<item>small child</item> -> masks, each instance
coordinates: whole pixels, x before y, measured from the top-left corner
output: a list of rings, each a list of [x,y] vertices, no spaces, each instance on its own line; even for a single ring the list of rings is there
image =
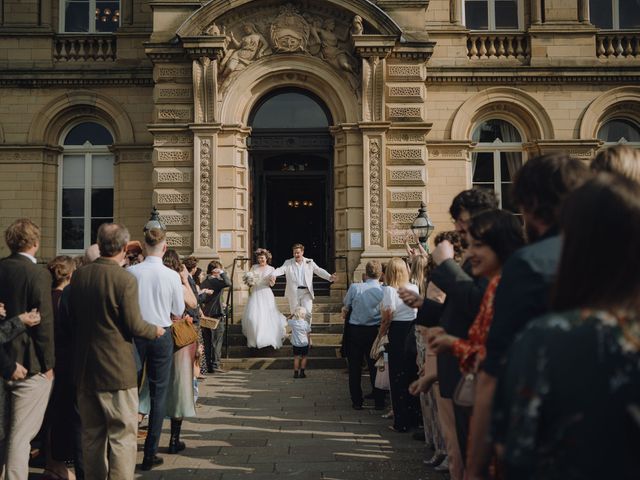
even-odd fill
[[[307,357],[309,349],[309,339],[308,335],[311,331],[311,325],[305,320],[307,313],[305,307],[298,306],[294,311],[293,317],[287,321],[291,329],[291,344],[293,345],[294,363],[294,378],[306,378],[305,371],[307,361]]]

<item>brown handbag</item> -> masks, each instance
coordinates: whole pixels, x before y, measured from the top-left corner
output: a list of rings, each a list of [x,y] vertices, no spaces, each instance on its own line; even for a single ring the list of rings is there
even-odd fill
[[[172,327],[172,335],[174,342],[175,348],[181,348],[191,344],[197,341],[198,337],[197,332],[193,324],[188,322],[184,319],[179,319],[181,320],[174,321]]]
[[[205,315],[201,315],[200,320],[200,324],[201,328],[207,328],[213,330],[217,329],[218,325],[219,327],[220,320],[219,318],[211,317]]]

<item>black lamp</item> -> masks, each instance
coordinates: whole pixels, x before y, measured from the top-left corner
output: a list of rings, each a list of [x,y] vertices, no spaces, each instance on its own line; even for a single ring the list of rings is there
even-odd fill
[[[159,213],[155,205],[151,213],[149,221],[145,225],[143,231],[146,232],[152,229],[159,229],[165,231],[166,227],[160,220]]]
[[[428,251],[427,241],[430,235],[431,235],[435,228],[432,222],[427,213],[426,208],[426,204],[422,202],[417,215],[411,226],[411,229],[418,238],[424,249]]]

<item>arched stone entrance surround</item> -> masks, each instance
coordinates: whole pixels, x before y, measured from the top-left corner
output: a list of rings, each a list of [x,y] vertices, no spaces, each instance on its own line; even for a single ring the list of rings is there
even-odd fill
[[[331,112],[334,143],[334,254],[347,257],[347,275],[353,275],[368,258],[387,258],[403,249],[404,235],[421,201],[426,201],[426,137],[431,125],[425,122],[425,63],[434,48],[429,41],[405,41],[397,24],[370,1],[308,0],[293,5],[279,0],[239,1],[211,2],[195,11],[177,30],[176,42],[149,44],[147,52],[154,63],[155,93],[155,123],[149,127],[154,136],[154,200],[168,226],[170,244],[186,253],[193,252],[201,258],[222,258],[226,265],[235,257],[249,254],[250,223],[248,191],[249,173],[246,139],[250,135],[249,116],[256,103],[271,91],[288,87],[305,89],[320,98]]]

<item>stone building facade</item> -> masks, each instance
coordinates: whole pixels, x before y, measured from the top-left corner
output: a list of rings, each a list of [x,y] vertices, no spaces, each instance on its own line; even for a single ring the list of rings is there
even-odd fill
[[[201,259],[221,258],[225,266],[259,246],[287,242],[286,230],[323,235],[309,252],[344,274],[337,290],[371,258],[387,258],[401,252],[410,225],[423,201],[437,229],[449,229],[448,205],[457,192],[472,185],[494,188],[508,207],[505,193],[514,171],[530,156],[561,149],[587,161],[605,142],[640,142],[640,20],[618,0],[214,0],[203,2],[188,0],[0,0],[0,229],[19,216],[29,216],[43,227],[42,257],[78,252],[88,245],[98,224],[112,218],[129,226],[135,238],[156,205],[169,230],[169,245]],[[286,120],[309,119],[287,103],[305,98],[326,114],[324,120],[301,129]],[[314,201],[302,198],[315,187],[323,212],[313,212]],[[270,101],[278,116],[258,125]],[[309,208],[304,215],[293,213],[299,200]]]

